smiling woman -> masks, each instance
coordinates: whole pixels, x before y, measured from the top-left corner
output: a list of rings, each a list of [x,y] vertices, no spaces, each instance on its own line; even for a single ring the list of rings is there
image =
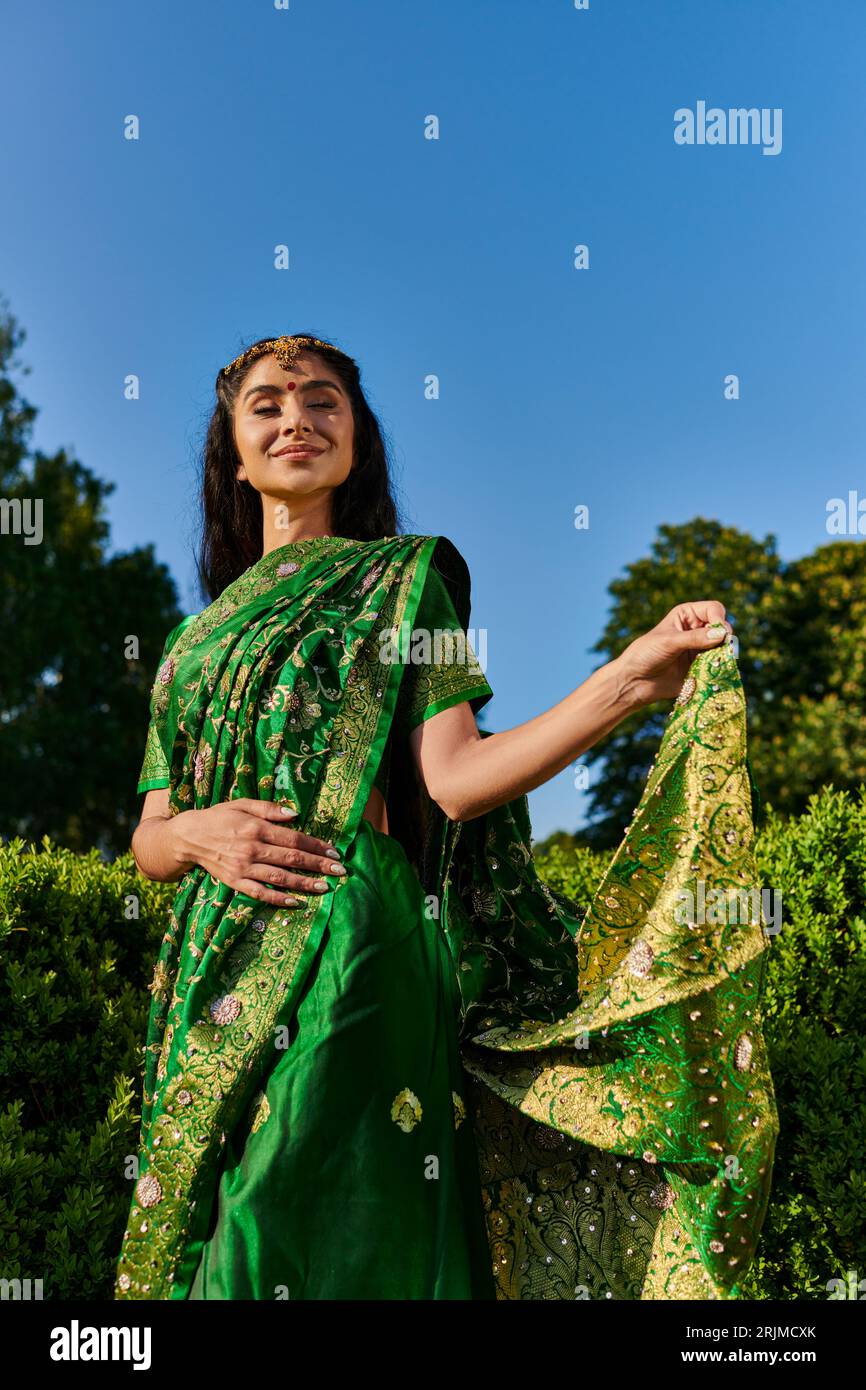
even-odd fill
[[[748,888],[754,874],[742,691],[721,603],[684,603],[559,703],[518,727],[491,735],[474,718],[493,693],[465,637],[471,607],[468,566],[445,536],[398,534],[384,447],[353,360],[331,344],[304,335],[259,341],[219,373],[205,452],[202,576],[212,602],[169,635],[154,685],[141,789],[147,796],[132,846],[140,870],[154,879],[180,880],[154,974],[144,1082],[140,1167],[118,1267],[118,1299],[415,1299],[727,1297],[751,1259],[766,1207],[777,1121],[760,1024],[763,938],[759,924],[701,925],[676,919],[677,892],[695,882]],[[587,914],[547,888],[535,872],[525,793],[553,776],[640,704],[679,697],[638,815]],[[384,635],[452,629],[466,660],[449,662],[436,643],[426,664],[383,660]]]

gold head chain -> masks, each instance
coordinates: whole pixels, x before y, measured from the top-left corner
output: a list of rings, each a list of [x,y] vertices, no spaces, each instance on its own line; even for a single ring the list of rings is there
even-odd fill
[[[300,335],[284,335],[278,338],[270,340],[248,349],[222,368],[220,375],[224,377],[268,351],[273,353],[280,365],[286,369],[292,368],[297,355],[306,348],[323,347],[336,349],[334,345],[310,336]]]

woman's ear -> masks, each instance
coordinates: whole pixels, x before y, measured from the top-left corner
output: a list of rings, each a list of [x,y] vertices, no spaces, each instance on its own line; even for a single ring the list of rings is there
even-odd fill
[[[236,473],[236,480],[239,482],[246,481],[246,473],[244,465],[241,462],[238,466]]]

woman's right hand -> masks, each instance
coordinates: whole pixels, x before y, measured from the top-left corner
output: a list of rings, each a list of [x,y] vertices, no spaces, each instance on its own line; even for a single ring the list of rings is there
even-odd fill
[[[321,874],[344,875],[347,869],[335,860],[338,852],[327,842],[290,828],[291,809],[266,800],[239,798],[206,808],[179,813],[174,819],[178,846],[185,857],[204,868],[221,882],[251,897],[280,906],[301,906],[300,902],[286,894],[292,892],[323,893],[330,887]]]
[[[168,792],[162,789],[147,793],[141,821],[132,840],[137,864],[148,876],[174,880],[196,864],[206,869],[215,879],[253,898],[279,906],[292,907],[302,906],[292,893],[323,893],[330,886],[322,875],[341,876],[347,872],[332,844],[291,828],[292,808],[280,806],[268,800],[240,798],[205,808],[168,815]],[[164,864],[167,850],[172,862],[168,873]]]

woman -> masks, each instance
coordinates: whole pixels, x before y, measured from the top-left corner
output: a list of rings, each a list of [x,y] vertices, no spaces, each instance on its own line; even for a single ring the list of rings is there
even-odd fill
[[[470,581],[462,556],[443,536],[398,535],[381,437],[351,357],[309,334],[259,341],[220,371],[205,453],[203,576],[214,602],[170,633],[156,679],[141,789],[147,793],[132,851],[147,877],[180,881],[153,981],[142,1117],[140,1169],[118,1268],[117,1298],[727,1298],[752,1257],[766,1206],[778,1123],[759,1019],[764,934],[758,921],[697,920],[677,908],[683,892],[753,887],[752,828],[742,692],[722,604],[685,602],[551,709],[504,733],[479,732],[473,715],[493,694],[465,637]],[[638,706],[679,696],[642,802],[587,913],[540,882],[533,865],[525,793],[555,775]],[[432,641],[438,628],[455,634],[451,652]]]

